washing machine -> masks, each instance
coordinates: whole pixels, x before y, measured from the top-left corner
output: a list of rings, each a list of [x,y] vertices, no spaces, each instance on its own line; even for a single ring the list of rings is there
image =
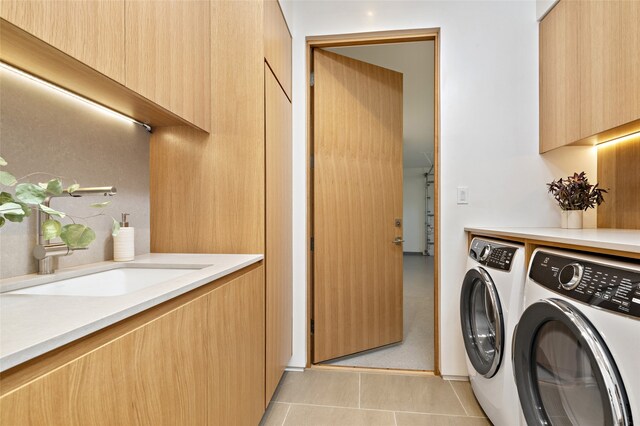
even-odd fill
[[[471,243],[467,265],[467,270],[462,286],[460,302],[460,316],[470,382],[478,401],[493,424],[497,426],[511,426],[517,424],[521,416],[515,383],[512,372],[511,359],[511,343],[514,327],[522,310],[524,281],[526,269],[524,262],[524,246],[481,238],[474,238]]]
[[[524,310],[518,324],[514,340],[514,373],[524,417],[528,425],[613,425],[628,426],[640,423],[640,263],[626,262],[609,258],[548,249],[537,249],[532,256],[525,285]]]

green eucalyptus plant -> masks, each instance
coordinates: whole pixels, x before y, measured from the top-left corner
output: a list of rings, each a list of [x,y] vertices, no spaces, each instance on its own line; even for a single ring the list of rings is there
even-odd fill
[[[0,187],[15,187],[15,195],[3,190],[0,194],[0,228],[4,226],[6,222],[21,222],[34,211],[40,211],[50,216],[42,225],[42,232],[45,240],[59,238],[71,248],[85,248],[96,238],[95,232],[89,227],[83,224],[77,223],[75,219],[87,219],[75,217],[51,208],[44,204],[47,197],[60,195],[65,191],[71,194],[81,186],[76,182],[65,189],[60,179],[56,177],[44,183],[18,182],[32,175],[18,179],[10,173],[4,170],[0,170]],[[116,219],[112,218],[112,235],[116,236],[119,231],[120,225]],[[92,203],[90,206],[96,208],[105,208],[110,202]],[[8,163],[0,156],[0,167],[5,167]],[[66,218],[72,222],[64,225],[60,221]],[[108,216],[102,212],[89,217],[102,216]]]
[[[603,203],[604,199],[603,194],[608,191],[598,187],[598,183],[592,186],[589,182],[585,171],[569,176],[565,179],[560,178],[547,184],[548,190],[558,203],[562,210],[587,210]]]

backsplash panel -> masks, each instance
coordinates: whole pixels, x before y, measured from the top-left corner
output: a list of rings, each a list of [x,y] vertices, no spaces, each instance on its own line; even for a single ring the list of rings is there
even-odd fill
[[[150,252],[149,197],[149,133],[141,127],[113,116],[3,68],[0,72],[0,154],[9,164],[5,169],[19,178],[33,172],[45,172],[62,177],[65,185],[73,183],[74,179],[83,187],[113,185],[119,193],[113,197],[54,198],[50,205],[72,215],[83,217],[99,213],[98,209],[87,207],[92,203],[110,201],[110,205],[101,211],[119,220],[122,212],[130,213],[130,223],[135,229],[136,254]],[[36,272],[36,262],[31,253],[35,242],[35,214],[20,223],[6,223],[0,230],[0,279]],[[96,231],[96,239],[87,250],[77,252],[70,256],[57,258],[59,268],[113,259],[113,249],[110,217],[96,217],[84,221]],[[46,175],[36,175],[27,180],[32,182],[45,181],[52,178]]]
[[[604,145],[598,148],[598,181],[601,187],[606,189],[610,192],[605,195],[605,202],[598,207],[598,228],[640,229],[640,134],[631,139]]]

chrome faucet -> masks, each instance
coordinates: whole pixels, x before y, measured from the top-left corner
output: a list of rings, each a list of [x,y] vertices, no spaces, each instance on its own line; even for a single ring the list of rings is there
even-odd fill
[[[38,261],[38,275],[51,274],[54,272],[53,261],[53,257],[70,255],[76,250],[82,250],[87,248],[72,248],[63,243],[51,243],[50,240],[45,240],[42,229],[43,224],[50,216],[38,209],[36,219],[36,230],[37,238],[36,245],[33,250],[33,255]],[[117,192],[116,188],[112,186],[102,187],[79,188],[72,192],[65,191],[61,194],[57,196],[48,196],[42,203],[45,207],[50,207],[51,198],[68,196],[76,198],[86,196],[114,196]]]

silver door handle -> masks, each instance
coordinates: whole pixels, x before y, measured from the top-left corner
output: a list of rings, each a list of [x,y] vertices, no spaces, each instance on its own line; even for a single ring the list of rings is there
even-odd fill
[[[393,243],[398,245],[402,244],[405,240],[400,237],[396,237],[393,241]]]

